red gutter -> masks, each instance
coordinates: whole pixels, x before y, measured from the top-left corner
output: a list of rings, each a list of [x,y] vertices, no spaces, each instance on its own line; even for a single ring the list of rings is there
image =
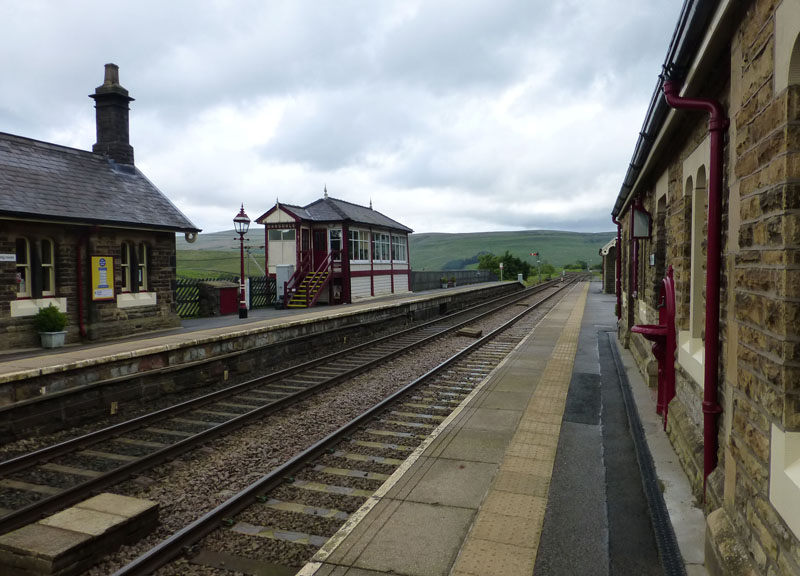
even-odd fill
[[[720,292],[721,244],[721,223],[723,168],[723,136],[729,125],[729,121],[721,104],[718,100],[695,98],[683,98],[679,96],[680,86],[675,82],[668,80],[662,85],[667,104],[672,108],[704,111],[709,113],[710,155],[708,201],[706,289],[704,399],[702,405],[704,416],[704,494],[708,475],[713,471],[717,463],[717,416],[722,410],[717,401],[718,383]]]
[[[617,319],[621,319],[621,238],[621,234],[622,224],[616,217],[612,216],[612,221],[617,227],[616,257],[615,280],[615,288],[617,304]]]

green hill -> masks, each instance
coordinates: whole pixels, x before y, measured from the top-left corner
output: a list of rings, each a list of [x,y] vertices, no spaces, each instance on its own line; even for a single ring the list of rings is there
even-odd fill
[[[469,263],[476,262],[479,254],[488,252],[501,256],[506,250],[520,259],[533,263],[535,259],[530,253],[539,252],[541,260],[558,267],[580,260],[596,265],[600,259],[598,250],[616,236],[616,232],[592,233],[535,230],[526,231],[471,233],[458,233],[454,234],[432,233],[411,234],[410,239],[410,251],[413,270],[431,270],[458,269],[475,266]]]
[[[581,260],[593,265],[599,262],[598,250],[616,236],[616,232],[592,233],[535,230],[529,231],[496,232],[447,234],[443,233],[428,233],[412,234],[409,238],[409,249],[413,270],[434,270],[474,268],[479,254],[488,252],[500,256],[507,250],[514,256],[532,263],[536,260],[529,253],[538,251],[542,260],[558,267]],[[233,230],[199,235],[197,241],[192,244],[187,243],[182,235],[177,236],[177,266],[179,275],[201,277],[222,274],[238,275],[240,265],[238,236]],[[262,266],[264,258],[264,233],[262,227],[250,230],[246,237],[252,258]],[[249,258],[249,270],[252,275],[259,275],[260,271],[253,260]]]

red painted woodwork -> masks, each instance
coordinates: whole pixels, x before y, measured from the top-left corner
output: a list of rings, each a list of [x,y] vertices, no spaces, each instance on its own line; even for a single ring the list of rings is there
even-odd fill
[[[327,229],[315,229],[313,232],[313,268],[315,269],[321,265],[328,257],[327,236]]]

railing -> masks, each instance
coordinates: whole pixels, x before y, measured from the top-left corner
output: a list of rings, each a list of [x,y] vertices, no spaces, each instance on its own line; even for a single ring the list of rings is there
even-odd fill
[[[299,284],[311,268],[311,251],[301,251],[299,257],[298,266],[288,281],[284,282],[283,293],[283,306],[287,305],[292,294],[296,291]]]
[[[331,251],[317,269],[311,282],[307,285],[306,294],[306,307],[312,306],[318,299],[322,289],[332,278],[335,270],[335,266],[339,266],[339,272],[341,269],[340,251]],[[323,278],[322,276],[325,272],[329,272]],[[333,256],[339,256],[339,259],[334,259]],[[313,294],[313,298],[309,299],[310,294]]]

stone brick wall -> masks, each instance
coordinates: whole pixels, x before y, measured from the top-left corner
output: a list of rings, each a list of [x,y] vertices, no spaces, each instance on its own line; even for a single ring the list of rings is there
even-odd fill
[[[730,524],[745,565],[760,575],[800,576],[800,543],[770,502],[771,426],[790,432],[800,431],[800,86],[791,86],[775,94],[776,55],[776,10],[782,3],[774,0],[752,0],[735,8],[730,41],[710,68],[716,71],[694,95],[719,99],[731,114],[731,125],[725,144],[719,374],[718,398],[723,411],[717,423],[719,444],[717,469],[709,476],[705,494],[705,511],[721,508],[714,521]],[[656,232],[641,252],[664,252],[666,264],[674,266],[676,287],[676,329],[690,330],[691,289],[691,196],[683,193],[683,184],[691,174],[683,174],[683,162],[707,135],[707,116],[680,110],[675,117],[680,123],[658,160],[668,170],[668,199],[664,245]],[[669,436],[699,500],[703,501],[702,386],[676,358],[676,396],[669,408]],[[643,371],[651,370],[637,339],[628,332],[630,322],[652,321],[656,267],[639,269],[639,298],[623,302],[623,309],[633,311],[623,317],[619,337],[629,344]],[[654,214],[657,208],[653,185],[640,187],[645,207]],[[714,559],[724,563],[726,544],[711,541]],[[623,255],[628,253],[628,218],[623,218]],[[623,271],[624,290],[630,295],[630,277]],[[704,242],[702,251],[703,277],[706,257]]]
[[[111,229],[91,230],[80,226],[36,224],[35,227],[23,222],[7,222],[0,232],[0,253],[15,253],[15,238],[25,236],[32,242],[38,238],[50,238],[54,241],[56,297],[67,299],[67,344],[81,341],[78,313],[78,250],[82,255],[84,322],[89,340],[102,340],[178,326],[180,321],[175,309],[174,293],[175,285],[175,237],[173,233]],[[114,256],[115,295],[120,295],[122,288],[120,260],[121,244],[124,240],[134,245],[144,242],[149,246],[150,260],[148,264],[148,291],[157,293],[157,305],[128,308],[118,308],[116,301],[96,302],[91,301],[90,257],[94,255]],[[40,347],[38,335],[34,329],[32,317],[11,317],[11,302],[17,299],[15,277],[16,267],[14,262],[0,262],[0,349],[31,348]]]

